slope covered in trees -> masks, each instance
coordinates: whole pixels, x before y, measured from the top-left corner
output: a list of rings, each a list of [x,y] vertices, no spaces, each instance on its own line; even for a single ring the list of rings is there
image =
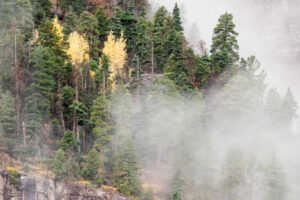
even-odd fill
[[[210,51],[203,47],[201,56],[192,49],[185,38],[179,6],[175,4],[171,12],[161,6],[151,18],[148,13],[148,4],[147,0],[113,1],[81,0],[73,1],[61,0],[51,4],[50,0],[0,0],[0,135],[0,151],[10,156],[15,161],[11,162],[2,161],[6,165],[32,165],[43,162],[55,175],[55,179],[70,182],[82,180],[101,186],[108,185],[133,198],[148,200],[155,198],[179,200],[184,199],[265,199],[282,200],[287,199],[288,183],[283,166],[271,146],[259,155],[253,148],[262,149],[270,139],[275,147],[282,138],[293,137],[292,124],[297,115],[297,104],[289,88],[283,97],[274,89],[267,89],[265,81],[266,74],[254,56],[240,59],[238,40],[233,17],[229,12],[221,15],[214,29]],[[52,8],[64,12],[59,17],[50,12]],[[220,145],[215,137],[223,139],[224,143]]]

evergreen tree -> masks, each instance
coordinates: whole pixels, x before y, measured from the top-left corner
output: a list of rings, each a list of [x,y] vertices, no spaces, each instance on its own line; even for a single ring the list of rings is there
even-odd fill
[[[95,176],[98,172],[98,168],[100,167],[99,152],[97,152],[97,150],[93,148],[88,152],[86,160],[86,167],[84,167],[82,171],[82,175],[86,181],[87,180],[93,181],[95,180]]]
[[[55,79],[55,73],[57,65],[56,61],[56,57],[54,53],[48,48],[41,46],[37,46],[32,54],[31,63],[32,69],[32,82],[28,88],[28,95],[25,100],[26,106],[26,118],[27,123],[26,128],[28,133],[32,134],[36,134],[41,133],[41,128],[43,127],[44,121],[50,117],[50,112],[51,102],[53,97],[53,93],[56,84]]]
[[[166,37],[165,32],[168,27],[165,27],[166,19],[168,15],[168,12],[165,7],[160,7],[154,16],[154,21],[152,30],[154,47],[154,55],[156,64],[156,68],[158,72],[162,72],[166,61],[168,57],[168,53],[166,50]]]
[[[283,172],[283,168],[279,161],[273,156],[270,160],[266,167],[264,174],[265,178],[264,177],[265,183],[266,192],[265,199],[268,200],[282,200],[286,199],[287,192],[286,177],[285,173]]]
[[[173,11],[173,17],[175,29],[178,32],[182,32],[183,30],[181,19],[180,14],[180,10],[177,3],[176,3],[174,8]]]
[[[123,28],[124,32],[124,36],[126,40],[127,48],[127,52],[128,52],[132,51],[135,46],[136,37],[137,33],[136,24],[137,24],[137,20],[134,15],[133,12],[133,7],[131,6],[130,5],[122,15],[121,18],[121,24]]]
[[[65,163],[65,152],[61,149],[59,149],[56,154],[52,161],[50,168],[51,168],[54,173],[56,177],[56,179],[60,180],[61,179],[66,176],[67,172],[66,166]]]
[[[74,12],[72,7],[70,6],[64,19],[64,26],[63,31],[65,38],[66,39],[69,35],[71,33],[75,31],[77,27],[77,22],[78,24],[77,19],[78,21],[76,13]]]
[[[14,149],[18,139],[18,135],[16,133],[16,126],[15,122],[16,118],[15,113],[15,105],[14,103],[15,101],[12,95],[9,91],[4,92],[0,90],[0,129],[3,134],[7,139],[6,144],[10,150]]]
[[[169,79],[173,80],[177,87],[183,92],[190,92],[190,91],[193,87],[192,83],[191,82],[189,79],[189,73],[187,69],[183,64],[183,63],[177,60],[175,55],[173,54],[171,54],[171,55],[167,61],[166,65],[165,63],[165,68],[166,74],[165,74]]]
[[[105,38],[109,33],[110,20],[108,18],[105,13],[105,11],[103,7],[101,6],[99,7],[98,7],[96,11],[95,16],[98,22],[98,29],[101,43],[102,42],[103,42]]]
[[[269,123],[273,125],[273,126],[277,126],[277,128],[281,127],[282,121],[282,107],[283,103],[282,102],[282,98],[275,88],[271,88],[268,92],[266,97],[265,104],[266,113],[267,113],[269,119]]]
[[[122,148],[122,150],[119,155],[117,164],[114,171],[114,176],[115,184],[118,190],[123,194],[138,197],[141,193],[140,171],[139,165],[139,161],[137,153],[133,143],[130,139],[128,139],[123,143]]]
[[[89,11],[85,11],[81,13],[81,14],[78,21],[78,32],[84,34],[85,39],[87,40],[90,48],[90,54],[91,58],[98,58],[98,55],[100,51],[98,47],[99,47],[99,35],[100,37],[98,21],[96,17],[88,12]]]
[[[138,20],[137,25],[136,45],[136,55],[139,57],[140,63],[143,69],[145,69],[145,67],[144,66],[150,62],[151,57],[151,53],[150,49],[152,48],[151,45],[150,25],[144,17],[140,17]]]
[[[131,62],[131,71],[130,73],[131,77],[139,81],[141,80],[141,76],[143,72],[142,69],[142,65],[140,59],[137,55],[138,54],[135,54]]]
[[[204,55],[200,57],[201,56],[195,56],[194,60],[195,60],[196,67],[191,71],[193,71],[194,79],[196,80],[194,80],[197,84],[198,86],[202,88],[206,86],[210,75],[211,73],[211,61],[208,55],[206,54],[204,54]]]
[[[297,102],[296,102],[293,94],[289,88],[288,89],[285,94],[282,101],[282,108],[283,122],[287,128],[291,128],[292,123],[293,121],[297,116]]]
[[[52,5],[50,0],[32,0],[33,8],[34,24],[35,22],[36,27],[38,27],[42,24],[43,24],[45,20],[50,19],[51,15],[51,9]]]
[[[84,11],[86,7],[86,0],[60,0],[58,5],[63,9],[68,9],[69,6],[72,6],[73,9],[77,14],[78,15]]]
[[[93,105],[91,109],[91,113],[90,122],[94,127],[93,129],[93,133],[96,137],[95,144],[94,142],[95,148],[97,148],[101,153],[105,152],[105,145],[107,145],[111,138],[110,137],[110,127],[109,123],[110,119],[108,107],[109,106],[108,102],[105,98],[104,96],[99,96],[98,98],[93,101]]]
[[[46,20],[40,25],[39,30],[38,28],[39,34],[38,43],[39,43],[43,46],[48,48],[51,49],[56,56],[58,62],[60,62],[61,66],[64,62],[64,60],[68,58],[66,51],[68,47],[68,44],[63,40],[64,38],[62,31],[62,28],[59,23],[58,18],[54,18],[54,21]]]
[[[219,18],[217,26],[214,29],[214,33],[212,41],[211,51],[212,69],[214,73],[219,74],[223,72],[228,69],[232,70],[232,67],[233,69],[235,63],[239,60],[239,55],[237,50],[239,49],[236,38],[238,34],[235,30],[234,31],[235,25],[233,22],[233,17],[230,13],[225,13]]]
[[[121,35],[122,30],[124,30],[123,26],[122,25],[121,20],[123,15],[123,11],[120,7],[116,7],[115,10],[114,15],[111,17],[110,30],[112,30],[117,38],[119,38]]]
[[[180,169],[176,171],[172,184],[172,200],[179,200],[183,199],[182,196],[183,190],[185,183],[184,179],[183,179],[181,170]]]
[[[245,166],[244,166],[242,154],[238,148],[231,148],[228,152],[226,156],[225,161],[223,164],[222,171],[223,178],[221,183],[228,200],[240,199],[239,198],[241,193],[241,189],[244,184],[244,170]]]

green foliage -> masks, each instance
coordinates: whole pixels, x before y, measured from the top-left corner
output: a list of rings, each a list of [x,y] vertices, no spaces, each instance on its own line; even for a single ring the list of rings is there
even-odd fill
[[[175,28],[175,30],[179,32],[183,31],[183,30],[180,14],[180,10],[177,3],[176,3],[174,8],[173,11],[173,17]]]
[[[86,7],[86,0],[60,0],[58,5],[63,9],[66,9],[71,6],[72,8],[77,14],[78,15],[84,11]]]
[[[25,100],[26,120],[26,126],[27,132],[32,134],[36,134],[40,133],[43,126],[43,122],[50,117],[50,111],[51,103],[53,96],[53,92],[56,85],[55,78],[56,62],[56,58],[53,52],[48,48],[41,46],[37,46],[34,50],[32,54],[31,60],[32,82],[27,89],[27,96]]]
[[[40,25],[38,29],[39,33],[38,43],[42,45],[44,47],[51,49],[56,56],[56,60],[61,64],[63,64],[64,60],[68,58],[66,51],[68,47],[68,45],[64,39],[61,43],[62,38],[60,38],[58,34],[53,27],[53,23],[52,21],[47,19]]]
[[[74,12],[72,7],[70,5],[68,9],[68,10],[65,16],[64,21],[63,31],[65,39],[67,39],[67,38],[70,34],[71,33],[75,31],[76,30],[78,21],[76,13]]]
[[[110,28],[114,33],[114,34],[118,39],[121,35],[121,31],[123,30],[122,22],[121,24],[121,19],[123,15],[123,11],[120,7],[116,7],[115,9],[115,13],[111,18]]]
[[[166,49],[166,39],[165,33],[168,29],[169,31],[169,27],[165,26],[167,17],[168,16],[168,12],[165,7],[160,7],[157,11],[154,16],[153,28],[152,29],[154,48],[154,53],[156,65],[156,69],[158,72],[162,72],[164,66],[167,58],[168,58],[168,55]]]
[[[59,120],[55,118],[51,120],[51,134],[54,136],[58,136],[59,134],[59,130],[60,132],[59,127]]]
[[[137,28],[136,26],[137,31],[136,40],[136,55],[139,57],[140,61],[142,67],[148,63],[150,62],[151,54],[151,53],[150,49],[152,48],[151,45],[151,34],[150,25],[144,17],[140,17],[137,22]]]
[[[100,6],[101,7],[98,7],[96,11],[95,16],[98,22],[98,28],[100,39],[102,39],[102,42],[104,38],[108,35],[109,31],[110,21],[107,17],[105,13],[105,12],[104,8]]]
[[[88,12],[89,11],[85,11],[81,13],[81,14],[78,21],[78,32],[84,34],[85,39],[87,40],[90,48],[90,54],[91,58],[98,58],[98,55],[100,51],[98,47],[99,43],[99,39],[100,35],[99,30],[99,22],[97,18],[93,15]]]
[[[139,81],[141,80],[141,76],[143,72],[141,65],[142,65],[141,62],[140,58],[136,55],[138,54],[135,54],[132,60],[131,65],[131,74],[130,72],[131,77]]]
[[[193,71],[195,78],[195,82],[199,84],[200,87],[204,87],[206,86],[209,79],[209,77],[211,73],[211,61],[207,54],[204,54],[204,55],[200,57],[201,56],[195,56],[195,62],[196,66],[193,70]]]
[[[217,26],[214,28],[214,32],[211,50],[212,70],[217,74],[219,74],[223,72],[228,69],[232,72],[233,66],[239,59],[239,55],[237,50],[239,49],[236,38],[238,34],[238,33],[234,31],[235,25],[233,22],[233,17],[230,13],[225,13],[219,18]]]
[[[180,200],[182,199],[182,195],[185,182],[182,176],[182,173],[180,169],[176,171],[172,184],[172,200]]]
[[[7,91],[4,93],[0,89],[0,124],[2,128],[2,129],[6,136],[12,138],[16,137],[15,132],[15,121],[16,119],[15,114],[15,110],[14,99],[12,95],[9,91]]]
[[[18,187],[20,183],[20,174],[15,169],[11,171],[10,170],[9,177],[9,183],[12,184],[15,188],[19,188]]]
[[[98,169],[100,166],[100,157],[99,152],[95,149],[93,148],[88,152],[86,160],[86,167],[84,167],[82,171],[82,175],[85,180],[96,181],[96,180],[96,176],[94,176],[98,173]],[[98,175],[98,179],[97,181],[101,181],[100,180]]]
[[[64,134],[63,138],[59,142],[59,146],[61,147],[62,151],[70,151],[72,152],[77,145],[77,142],[74,136],[73,135],[72,131],[66,131]]]
[[[174,54],[170,54],[172,55],[168,58],[166,65],[165,63],[165,72],[166,70],[165,76],[174,81],[175,85],[184,93],[185,91],[186,93],[190,92],[193,87],[193,86],[190,80],[189,79],[189,73],[186,67],[184,66],[183,66],[182,62],[178,61],[178,60]]]
[[[241,191],[240,190],[245,182],[244,172],[245,168],[243,158],[243,156],[241,152],[238,147],[233,147],[227,152],[225,160],[223,164],[222,170],[222,174],[223,178],[222,179],[221,184],[226,195],[227,195],[228,199],[239,199],[239,196]]]
[[[64,150],[60,149],[56,152],[56,154],[51,163],[51,165],[50,167],[55,174],[56,175],[56,179],[60,180],[61,179],[65,176],[67,175],[67,170],[65,162],[65,154]]]
[[[32,0],[33,8],[34,22],[37,27],[41,25],[45,20],[50,18],[51,16],[51,9],[52,5],[50,0]]]
[[[266,192],[266,200],[282,200],[286,199],[287,191],[288,189],[286,183],[286,176],[283,170],[283,168],[280,162],[273,156],[270,160],[266,167],[264,171],[264,180]]]
[[[122,150],[119,155],[117,164],[114,170],[114,175],[115,185],[120,192],[126,195],[134,196],[138,197],[141,193],[140,171],[139,163],[139,159],[135,148],[133,142],[129,139],[128,139],[123,143],[122,148]]]
[[[134,15],[132,11],[132,9],[128,9],[122,14],[121,19],[121,24],[124,30],[124,37],[126,40],[126,47],[128,52],[130,52],[135,47],[135,43],[137,32],[136,26],[137,22],[137,20]]]

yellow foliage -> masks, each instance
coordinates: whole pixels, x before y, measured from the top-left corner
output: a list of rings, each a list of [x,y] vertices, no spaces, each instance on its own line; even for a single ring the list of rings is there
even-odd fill
[[[121,37],[118,39],[116,39],[112,31],[111,30],[108,36],[107,40],[104,44],[103,53],[107,56],[108,56],[110,63],[109,70],[111,73],[109,78],[114,79],[118,76],[124,76],[124,66],[126,63],[127,56],[126,47],[126,41],[123,36],[123,32],[121,32]]]
[[[89,185],[91,185],[91,182],[84,180],[80,180],[76,183],[80,184]]]
[[[10,172],[17,171],[18,171],[16,168],[7,166],[6,169],[6,170]]]
[[[67,50],[67,54],[71,57],[72,63],[78,68],[81,63],[83,63],[84,60],[88,61],[89,60],[89,56],[88,53],[89,47],[88,43],[84,38],[84,37],[80,35],[77,31],[73,32],[69,35],[68,43],[69,41],[69,49]]]
[[[36,42],[37,42],[37,41],[39,37],[39,33],[37,29],[35,29],[33,33],[33,35],[30,41],[31,46],[32,45]]]
[[[104,185],[100,186],[105,190],[110,190],[117,191],[117,188],[110,186]]]
[[[53,31],[59,38],[59,44],[57,45],[62,45],[64,36],[63,31],[63,29],[59,22],[58,17],[55,17],[52,23],[53,25]]]

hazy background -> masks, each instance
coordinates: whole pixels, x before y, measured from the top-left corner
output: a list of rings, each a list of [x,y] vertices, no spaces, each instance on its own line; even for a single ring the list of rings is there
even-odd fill
[[[268,74],[267,81],[270,86],[275,86],[282,94],[289,86],[299,102],[300,100],[300,86],[299,81],[300,69],[299,65],[300,55],[300,1],[294,0],[150,0],[153,10],[156,10],[158,6],[165,5],[170,11],[176,2],[180,5],[183,14],[186,35],[193,43],[197,35],[206,42],[208,49],[210,48],[213,29],[217,23],[219,16],[227,11],[233,14],[237,32],[239,33],[238,42],[240,46],[240,56],[247,57],[251,55],[255,55],[262,65]],[[198,35],[194,28],[191,30],[194,22],[200,31]]]

